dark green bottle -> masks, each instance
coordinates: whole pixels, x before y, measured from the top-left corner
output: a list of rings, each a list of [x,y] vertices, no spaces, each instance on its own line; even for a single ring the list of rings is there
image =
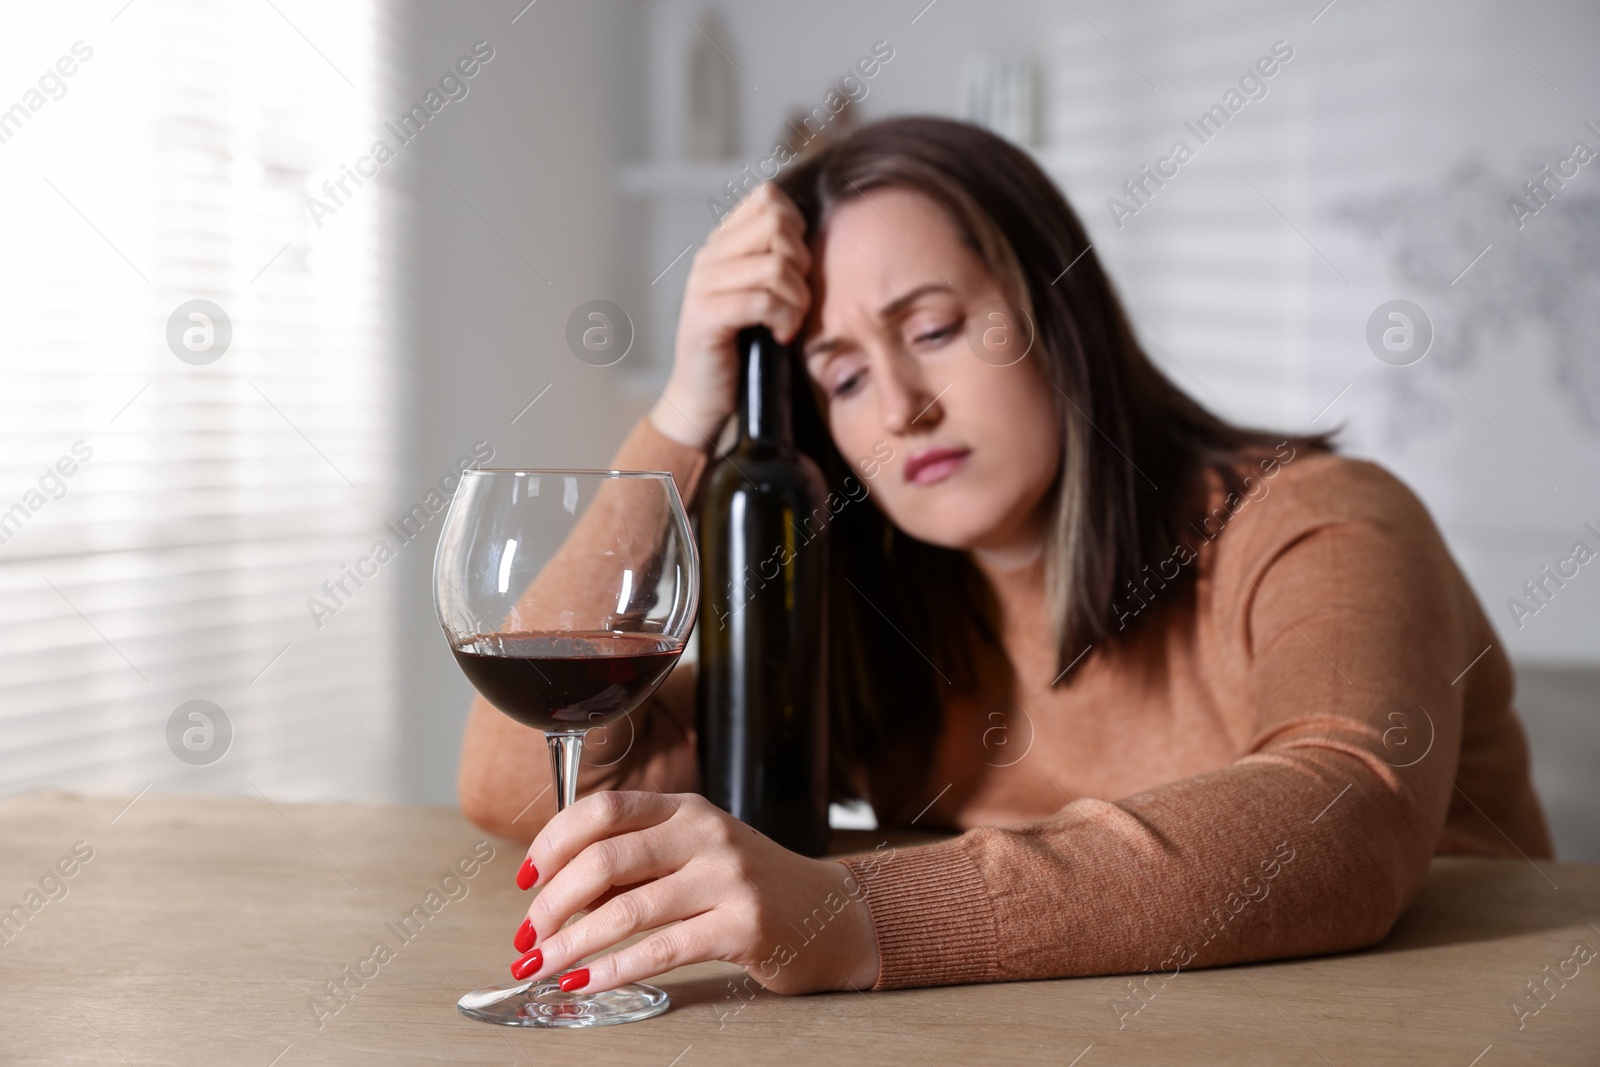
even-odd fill
[[[795,852],[820,856],[828,845],[827,688],[827,577],[830,519],[825,482],[815,462],[797,450],[793,437],[791,398],[794,351],[777,343],[768,327],[755,325],[739,332],[738,439],[725,457],[715,460],[706,473],[696,512],[702,582],[698,626],[697,700],[698,752],[702,793],[717,805]]]

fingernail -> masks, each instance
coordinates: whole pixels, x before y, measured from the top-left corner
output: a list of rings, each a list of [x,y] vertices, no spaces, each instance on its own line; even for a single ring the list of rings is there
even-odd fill
[[[519,981],[525,980],[539,969],[542,965],[542,951],[536,948],[526,952],[513,963],[510,969],[514,978]]]
[[[583,988],[589,982],[589,968],[581,968],[564,975],[559,982],[561,991],[573,991]]]
[[[519,952],[527,952],[534,944],[536,940],[536,935],[530,918],[524,920],[514,936],[514,948]]]
[[[538,874],[531,857],[525,859],[516,876],[516,882],[520,890],[528,890],[537,879]]]

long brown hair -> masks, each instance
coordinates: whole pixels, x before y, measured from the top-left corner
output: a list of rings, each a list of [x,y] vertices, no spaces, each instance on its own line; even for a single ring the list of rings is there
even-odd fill
[[[1048,608],[1055,631],[1059,675],[1091,644],[1113,644],[1146,623],[1153,613],[1138,614],[1130,628],[1114,602],[1178,545],[1194,545],[1207,498],[1208,471],[1229,491],[1242,492],[1241,461],[1287,443],[1298,451],[1332,451],[1331,434],[1293,435],[1234,425],[1203,408],[1162,373],[1143,350],[1079,220],[1056,186],[1025,152],[979,127],[935,117],[903,117],[867,124],[775,179],[807,220],[808,237],[815,238],[835,205],[889,185],[918,191],[940,205],[1034,329],[1033,347],[1052,392],[1062,443],[1061,468],[1047,502],[1053,509],[1045,560]],[[865,782],[856,775],[869,766],[899,782],[919,783],[942,724],[941,708],[952,689],[977,697],[976,642],[998,643],[985,586],[966,553],[921,542],[898,530],[876,506],[842,508],[831,526],[829,647],[831,760],[835,798],[856,796]],[[799,446],[819,462],[831,489],[858,488],[863,473],[838,453],[810,389],[796,387],[794,421]],[[1186,566],[1162,597],[1169,600],[1189,595],[1193,568]]]

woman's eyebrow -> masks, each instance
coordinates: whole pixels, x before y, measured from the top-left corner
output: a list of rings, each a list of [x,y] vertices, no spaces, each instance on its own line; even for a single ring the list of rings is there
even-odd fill
[[[952,291],[952,286],[940,283],[929,283],[917,287],[895,298],[879,309],[878,316],[883,319],[889,319],[897,316],[918,299],[931,292]]]
[[[817,358],[841,348],[846,343],[840,338],[824,338],[812,342],[807,345],[803,354],[803,358],[808,364]]]
[[[897,316],[918,299],[931,292],[954,291],[949,284],[929,283],[917,287],[891,300],[879,309],[878,316],[883,319],[891,319]],[[846,343],[841,338],[823,338],[812,342],[805,347],[804,358],[807,362],[838,349]]]

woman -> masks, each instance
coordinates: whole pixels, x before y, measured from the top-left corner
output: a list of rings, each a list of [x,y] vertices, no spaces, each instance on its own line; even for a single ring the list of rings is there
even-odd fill
[[[670,470],[688,501],[735,399],[735,331],[758,320],[801,347],[808,390],[798,390],[797,424],[835,489],[852,477],[872,492],[833,519],[831,722],[836,795],[869,797],[882,825],[966,831],[947,841],[830,861],[791,854],[695,795],[693,678],[679,669],[643,711],[627,754],[586,771],[582,799],[558,817],[532,776],[543,763],[542,738],[477,701],[467,731],[460,784],[463,809],[480,827],[532,843],[518,884],[541,887],[515,940],[518,979],[558,973],[599,952],[568,984],[598,991],[698,960],[727,959],[779,993],[1146,971],[1146,987],[1185,968],[1361,948],[1381,940],[1419,889],[1434,853],[1551,855],[1511,697],[1512,673],[1491,627],[1419,501],[1381,467],[1336,455],[1327,437],[1274,434],[1232,426],[1185,397],[1144,355],[1072,209],[1023,152],[964,123],[912,117],[869,125],[755,192],[712,233],[690,270],[668,388],[616,454],[613,466]],[[607,952],[625,937],[659,927],[631,947]]]

